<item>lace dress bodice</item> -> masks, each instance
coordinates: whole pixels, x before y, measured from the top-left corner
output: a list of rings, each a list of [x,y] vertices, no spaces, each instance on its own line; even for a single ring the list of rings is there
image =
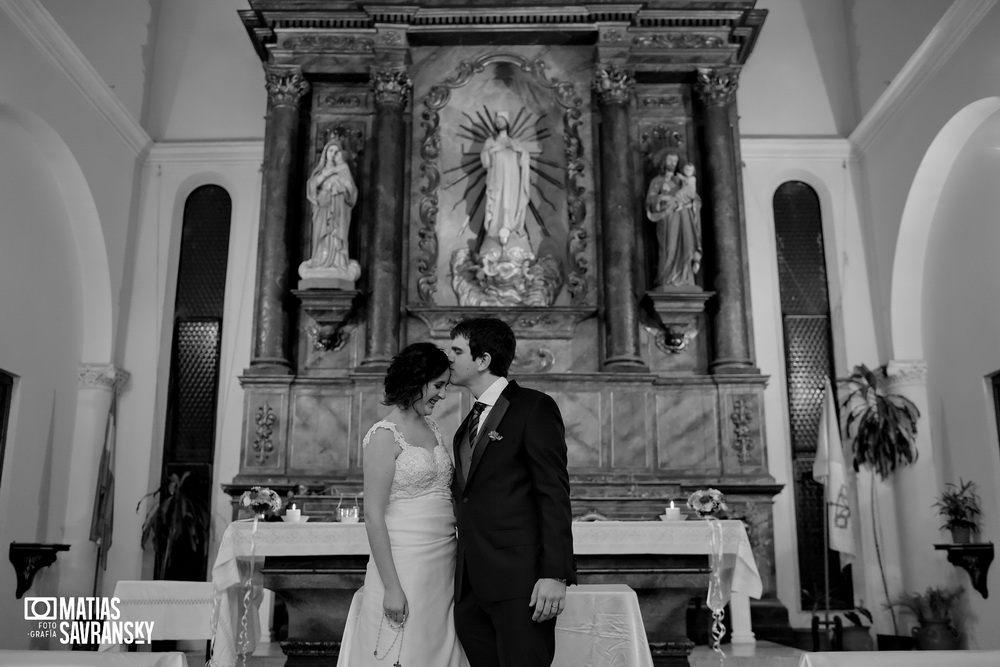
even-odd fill
[[[454,466],[444,444],[438,425],[429,418],[424,418],[436,436],[437,445],[433,451],[407,443],[394,423],[383,420],[376,422],[369,430],[363,440],[362,446],[366,448],[373,433],[379,428],[383,428],[391,432],[396,443],[402,450],[395,461],[395,471],[390,489],[389,503],[430,495],[435,495],[447,498],[451,497],[450,489]]]

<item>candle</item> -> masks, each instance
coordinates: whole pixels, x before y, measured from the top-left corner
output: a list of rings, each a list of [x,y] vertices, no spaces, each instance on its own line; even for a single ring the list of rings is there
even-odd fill
[[[299,522],[301,519],[301,510],[297,509],[295,504],[292,504],[291,508],[286,510],[286,517],[288,517],[288,520],[292,522]]]
[[[675,521],[681,519],[681,512],[680,508],[676,507],[674,501],[671,499],[669,507],[665,507],[665,512],[664,519],[670,521]]]

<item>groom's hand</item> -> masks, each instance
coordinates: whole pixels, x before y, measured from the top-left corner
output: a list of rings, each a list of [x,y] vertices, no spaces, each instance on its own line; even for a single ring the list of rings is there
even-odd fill
[[[543,578],[538,580],[534,586],[529,603],[534,609],[532,620],[538,622],[542,622],[552,619],[565,609],[566,584],[556,579]]]

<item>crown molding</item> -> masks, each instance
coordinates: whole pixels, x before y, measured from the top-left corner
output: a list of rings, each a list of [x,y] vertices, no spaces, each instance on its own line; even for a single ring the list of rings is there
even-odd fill
[[[818,160],[852,161],[856,159],[855,150],[847,138],[787,137],[742,137],[740,143],[741,158],[746,160],[784,159],[813,161]]]
[[[900,113],[911,99],[942,66],[975,28],[986,13],[992,9],[998,0],[961,0],[952,3],[939,22],[938,22],[848,138],[860,154],[864,153],[882,130]]]
[[[193,164],[251,164],[258,165],[262,163],[264,151],[263,140],[245,140],[243,141],[208,141],[186,142],[159,142],[152,145],[145,160],[146,164]]]
[[[55,64],[116,132],[137,157],[142,157],[152,143],[150,136],[135,119],[51,15],[38,0],[0,0],[0,7],[32,43]]]

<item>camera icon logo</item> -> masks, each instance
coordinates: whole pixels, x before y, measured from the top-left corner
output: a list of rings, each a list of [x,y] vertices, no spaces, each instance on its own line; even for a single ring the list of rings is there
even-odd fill
[[[56,597],[25,597],[24,602],[24,618],[28,621],[52,621],[57,620],[58,605]]]

